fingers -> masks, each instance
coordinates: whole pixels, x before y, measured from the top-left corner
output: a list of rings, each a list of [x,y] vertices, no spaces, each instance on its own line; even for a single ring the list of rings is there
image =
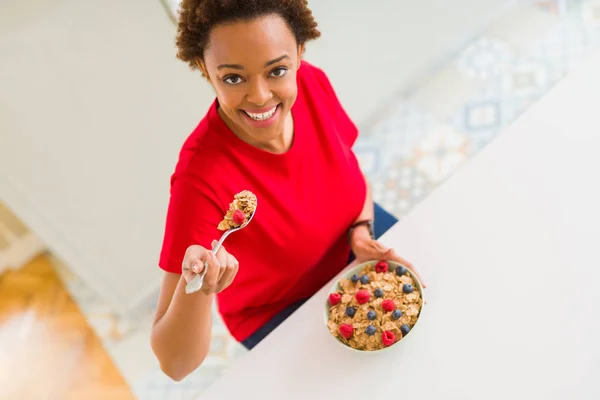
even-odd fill
[[[395,261],[405,266],[411,270],[417,277],[421,283],[424,289],[427,286],[417,270],[414,267],[412,263],[396,254],[393,249],[389,249],[389,255],[388,259]]]
[[[393,250],[388,248],[377,241],[373,240],[370,244],[368,248],[369,255],[371,256],[371,259],[384,260],[389,259],[392,254]]]
[[[197,273],[196,270],[200,269],[201,272],[202,266],[207,257],[208,253],[206,249],[201,246],[194,245],[189,247],[186,251],[182,265],[182,269],[190,271]]]
[[[239,269],[239,262],[235,257],[228,253],[226,249],[222,246],[216,255],[210,250],[198,245],[188,247],[182,265],[182,273],[188,282],[197,274],[203,273],[206,264],[206,271],[201,290],[204,294],[209,294],[219,292],[229,286],[235,277]],[[213,249],[217,241],[213,241],[212,245]]]
[[[239,262],[235,257],[228,253],[225,247],[221,245],[221,247],[215,256],[212,252],[208,252],[213,260],[214,262],[214,267],[211,265],[208,270],[204,285],[203,286],[206,291],[213,293],[220,292],[230,285],[239,270]],[[211,245],[213,249],[217,242],[213,241]]]
[[[221,267],[217,258],[211,251],[207,251],[208,255],[208,268],[205,276],[203,281],[202,290],[207,293],[213,293],[217,285]]]
[[[424,289],[426,285],[422,278],[411,262],[399,256],[392,248],[388,248],[382,244],[374,240],[364,249],[372,259],[378,259],[389,260],[397,262],[405,266],[411,270],[417,277],[421,283]]]
[[[373,241],[373,246],[375,250],[378,254],[383,255],[387,254],[391,249],[388,248],[382,244],[377,241]]]
[[[225,271],[227,264],[227,254],[228,254],[224,246],[221,246],[219,250],[216,255],[220,265],[220,269],[219,274],[216,282],[220,282],[221,278],[223,275]],[[217,242],[215,239],[211,244],[212,248],[216,247]]]
[[[388,256],[388,258],[401,264],[412,270],[414,267],[412,263],[396,254],[394,250],[390,249],[386,251],[386,256]]]
[[[227,254],[227,261],[225,269],[223,274],[220,279],[218,284],[217,291],[221,291],[230,285],[236,276],[239,269],[239,263],[237,259],[231,254]]]

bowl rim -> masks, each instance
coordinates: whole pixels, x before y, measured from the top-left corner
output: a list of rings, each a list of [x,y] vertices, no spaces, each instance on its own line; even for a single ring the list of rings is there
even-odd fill
[[[328,325],[330,312],[329,299],[328,295],[341,289],[340,284],[341,279],[349,279],[354,274],[363,269],[370,264],[375,264],[381,260],[370,260],[358,264],[352,267],[345,269],[343,273],[339,275],[326,293],[325,304],[325,311],[324,315],[325,327],[330,337],[345,348],[360,353],[377,353],[389,350],[393,348],[408,337],[422,317],[422,312],[426,305],[422,283],[413,271],[404,264],[396,261],[388,260],[384,260],[394,269],[399,266],[405,267],[413,280],[416,284],[421,294],[422,304],[416,321],[409,333],[403,336],[404,337],[393,344],[393,345],[374,350],[362,350],[356,349],[344,343],[330,332]]]

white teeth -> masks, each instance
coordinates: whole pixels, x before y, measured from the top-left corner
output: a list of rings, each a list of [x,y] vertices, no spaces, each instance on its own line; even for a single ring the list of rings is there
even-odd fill
[[[262,121],[266,120],[272,117],[274,114],[277,108],[277,106],[274,107],[274,108],[267,112],[263,113],[252,113],[245,111],[247,115],[251,117],[253,120]]]

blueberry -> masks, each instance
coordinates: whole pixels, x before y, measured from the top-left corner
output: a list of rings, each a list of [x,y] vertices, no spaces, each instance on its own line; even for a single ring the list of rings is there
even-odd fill
[[[404,284],[403,287],[403,292],[407,294],[409,294],[413,292],[414,290],[413,286],[410,284]]]
[[[394,320],[398,320],[403,314],[401,310],[397,309],[393,311],[392,315],[392,319]]]
[[[403,335],[405,335],[409,333],[410,329],[411,329],[409,325],[405,324],[401,325],[400,329]]]
[[[375,311],[371,310],[367,312],[367,317],[369,320],[373,320],[376,319],[377,315]]]
[[[402,275],[406,274],[407,270],[407,268],[403,266],[398,266],[395,271],[398,276],[402,276]]]
[[[366,329],[365,332],[370,336],[375,334],[376,333],[376,329],[373,325],[369,325]]]
[[[382,289],[378,288],[376,289],[375,289],[374,293],[375,297],[383,297],[384,294]]]
[[[353,318],[356,312],[356,309],[353,307],[347,307],[345,311],[345,314],[349,317]]]
[[[361,283],[364,284],[368,284],[369,282],[370,281],[368,276],[367,275],[363,275],[360,279]]]
[[[358,274],[354,274],[353,276],[352,274],[351,280],[353,283],[357,283],[359,279],[359,278]]]

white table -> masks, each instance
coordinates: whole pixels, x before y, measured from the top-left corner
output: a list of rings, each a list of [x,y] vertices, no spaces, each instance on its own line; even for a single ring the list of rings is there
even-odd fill
[[[428,285],[425,293],[428,303],[416,328],[393,351],[375,354],[351,352],[334,342],[323,323],[323,311],[328,289],[328,284],[256,348],[240,359],[200,397],[204,399],[352,399],[371,400],[384,398],[421,399],[600,399],[600,354],[600,192],[600,73],[600,58],[595,58],[572,74],[526,114],[387,233],[382,240],[418,266]]]

